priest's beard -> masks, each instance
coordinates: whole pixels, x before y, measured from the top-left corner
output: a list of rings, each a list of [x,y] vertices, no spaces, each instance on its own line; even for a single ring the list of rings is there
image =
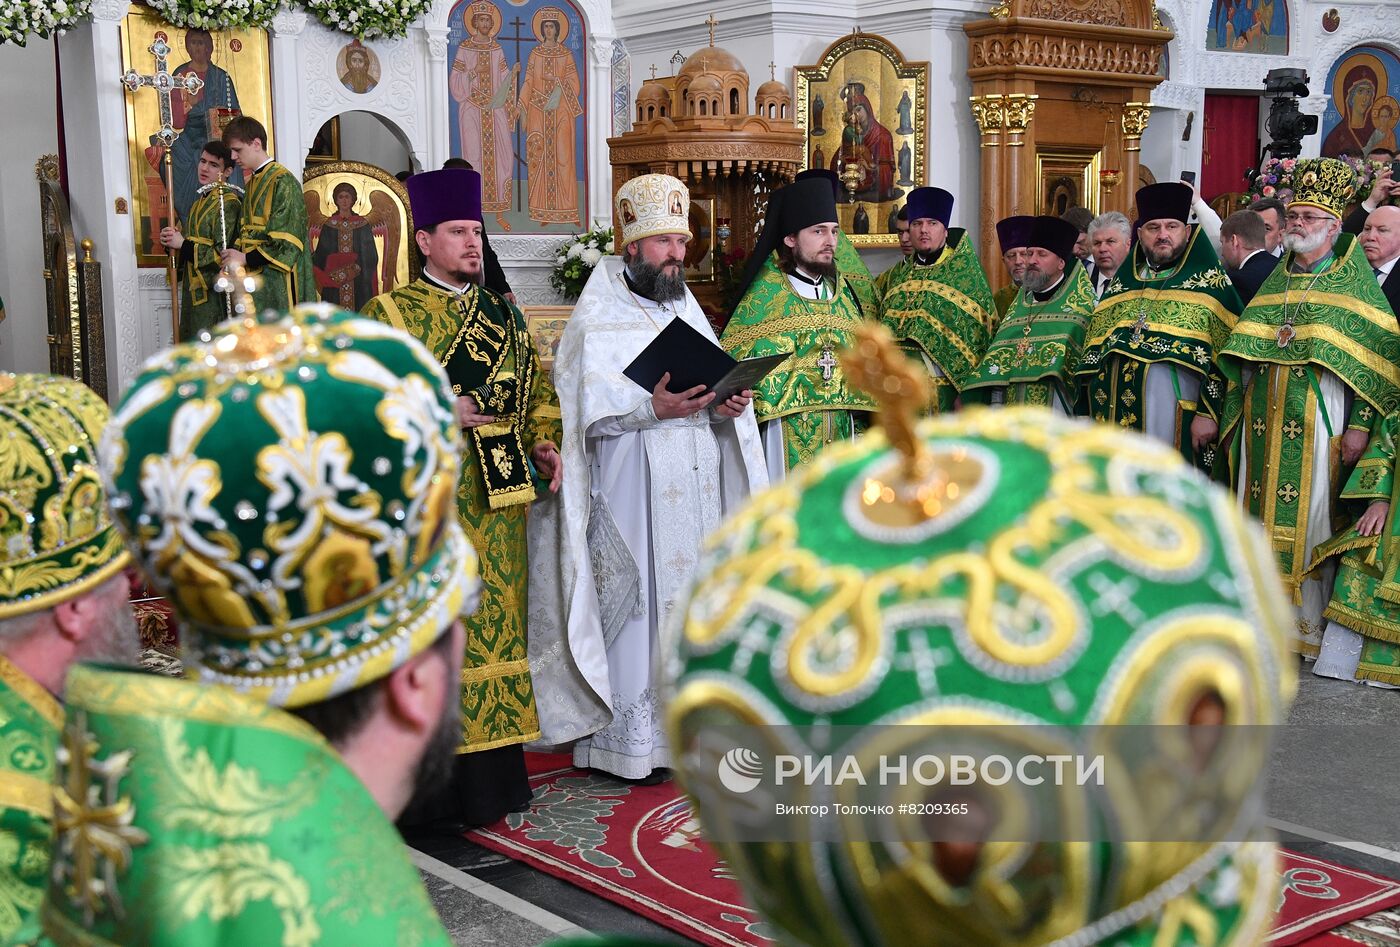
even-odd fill
[[[1285,249],[1298,254],[1309,255],[1321,249],[1330,237],[1329,232],[1325,229],[1312,234],[1306,235],[1285,234],[1283,240]]]
[[[81,660],[89,662],[133,666],[139,663],[141,647],[138,623],[130,607],[125,600],[128,586],[125,575],[117,576],[122,586],[122,598],[119,605],[111,609],[99,619],[83,650]]]
[[[828,262],[806,258],[800,249],[793,248],[792,257],[785,268],[790,272],[799,267],[806,275],[820,279],[835,281],[837,277],[837,268],[834,257]]]
[[[685,291],[684,271],[680,263],[669,261],[660,265],[654,265],[638,257],[632,260],[627,266],[627,270],[637,293],[645,298],[662,303],[683,298]]]
[[[1049,288],[1059,279],[1062,274],[1054,274],[1037,270],[1039,269],[1027,268],[1023,274],[1020,283],[1021,287],[1033,293],[1042,292]]]
[[[1177,262],[1185,252],[1185,245],[1178,247],[1159,250],[1149,245],[1144,247],[1145,252],[1149,265],[1158,270],[1167,268]]]
[[[446,789],[451,780],[458,748],[462,737],[462,725],[460,703],[454,692],[449,692],[445,702],[444,711],[437,727],[429,739],[415,769],[413,780],[413,794],[404,812],[416,811],[420,806],[436,800]]]
[[[446,275],[447,280],[457,286],[474,285],[484,285],[484,266],[478,266],[474,272],[468,272],[464,270],[449,271]]]

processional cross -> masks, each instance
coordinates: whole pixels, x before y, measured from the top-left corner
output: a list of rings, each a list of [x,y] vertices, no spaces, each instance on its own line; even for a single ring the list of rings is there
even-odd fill
[[[179,90],[192,94],[197,93],[204,85],[203,80],[193,73],[177,76],[171,74],[168,67],[168,56],[174,50],[167,44],[164,32],[159,32],[148,49],[155,61],[155,73],[148,75],[139,74],[135,69],[130,69],[119,79],[132,94],[142,87],[150,87],[156,90],[161,124],[156,136],[162,146],[166,190],[167,218],[172,227],[175,223],[173,168],[171,150],[180,133],[173,125],[172,92]],[[178,342],[179,330],[179,294],[175,251],[167,250],[167,271],[172,303],[172,342]]]

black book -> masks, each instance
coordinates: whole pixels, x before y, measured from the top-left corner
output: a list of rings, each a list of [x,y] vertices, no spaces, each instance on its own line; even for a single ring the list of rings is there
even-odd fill
[[[715,403],[719,403],[746,389],[751,389],[772,371],[790,358],[790,353],[736,360],[680,317],[675,317],[664,327],[658,335],[624,370],[624,374],[647,392],[654,391],[662,376],[668,372],[671,376],[666,389],[673,393],[679,393],[703,385],[706,392],[715,391]]]

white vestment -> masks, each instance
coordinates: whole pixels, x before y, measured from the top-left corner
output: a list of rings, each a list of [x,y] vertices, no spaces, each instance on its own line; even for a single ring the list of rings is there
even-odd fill
[[[680,318],[717,344],[713,330],[691,293],[665,307],[632,294],[624,281],[622,260],[607,256],[595,268],[560,339],[554,374],[563,418],[565,485],[558,497],[532,507],[529,654],[537,685],[536,696],[544,744],[556,746],[574,740],[574,763],[634,779],[671,764],[658,695],[658,671],[675,645],[667,622],[683,607],[705,536],[769,481],[752,409],[735,421],[706,410],[685,419],[656,420],[650,395],[622,372],[672,318]]]

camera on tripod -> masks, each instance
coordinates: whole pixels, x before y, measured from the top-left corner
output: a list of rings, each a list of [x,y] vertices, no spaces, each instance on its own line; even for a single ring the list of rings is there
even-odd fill
[[[1271,97],[1270,111],[1266,123],[1266,130],[1272,140],[1263,150],[1278,159],[1297,158],[1301,151],[1302,138],[1318,132],[1318,116],[1300,114],[1296,98],[1309,96],[1309,78],[1305,70],[1294,68],[1277,68],[1269,71],[1264,80],[1266,96]]]

